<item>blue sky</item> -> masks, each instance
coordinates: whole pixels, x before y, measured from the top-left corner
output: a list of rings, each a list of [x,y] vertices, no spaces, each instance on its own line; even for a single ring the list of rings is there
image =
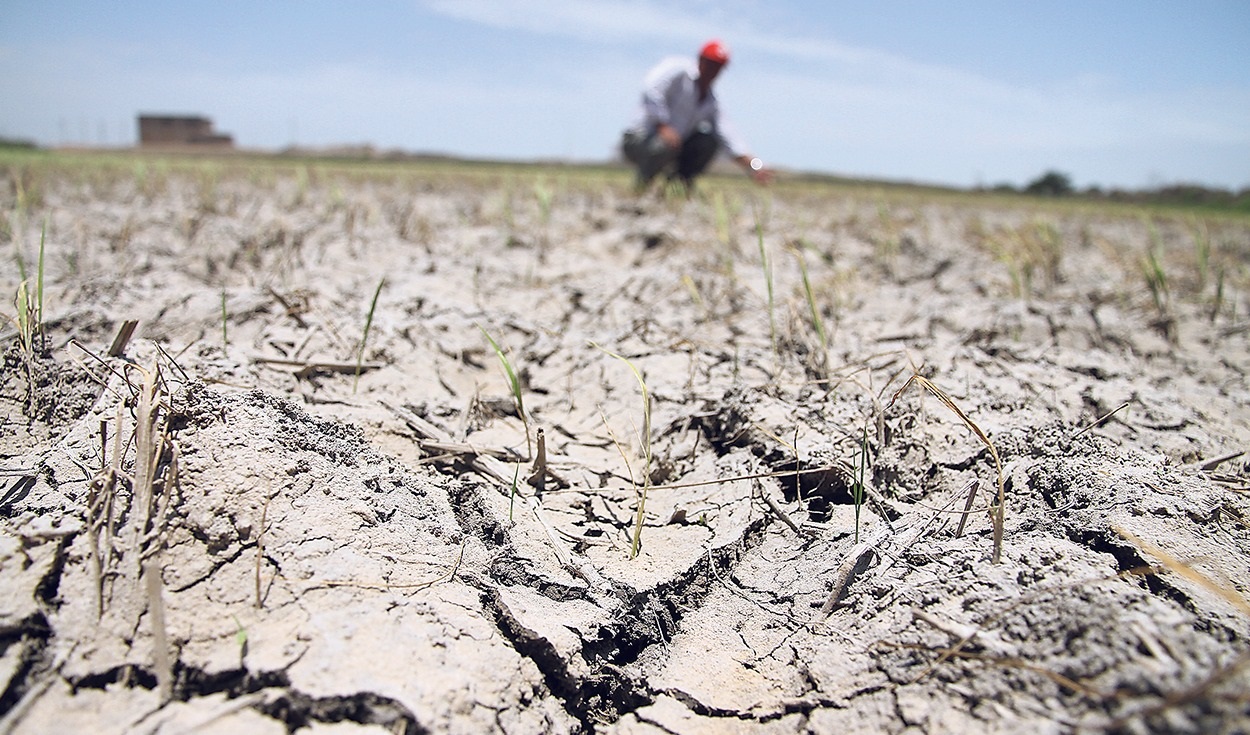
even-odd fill
[[[482,157],[608,159],[635,109],[641,77],[660,57],[693,54],[707,37],[721,37],[734,55],[716,86],[723,105],[756,154],[776,166],[848,175],[970,186],[1003,182],[1023,184],[1051,168],[1070,174],[1077,184],[1135,188],[1185,182],[1232,188],[1250,187],[1250,2],[1123,0],[1012,2],[1005,0],[881,0],[877,2],[801,2],[790,0],[383,0],[364,2],[309,0],[126,1],[4,0],[0,27],[0,136],[33,139],[42,144],[133,144],[137,112],[202,113],[247,149],[358,144]]]

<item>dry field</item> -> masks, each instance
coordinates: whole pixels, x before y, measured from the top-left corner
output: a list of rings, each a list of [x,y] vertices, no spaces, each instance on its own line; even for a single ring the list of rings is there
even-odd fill
[[[6,325],[0,415],[0,733],[569,732],[595,733],[1248,732],[1250,723],[1250,221],[1193,213],[789,181],[765,190],[709,179],[695,199],[633,198],[624,172],[539,168],[7,155],[0,187]]]

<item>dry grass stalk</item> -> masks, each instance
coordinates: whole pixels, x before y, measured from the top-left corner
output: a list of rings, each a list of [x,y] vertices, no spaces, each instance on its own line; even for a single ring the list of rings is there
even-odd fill
[[[531,468],[531,472],[527,479],[527,483],[533,487],[536,495],[541,495],[545,488],[548,471],[547,464],[545,433],[543,429],[539,428],[536,433],[536,445],[537,449],[535,458]]]
[[[384,366],[384,363],[362,362],[352,363],[325,361],[296,360],[281,358],[271,358],[262,356],[253,358],[254,362],[279,367],[298,368],[293,374],[299,377],[305,377],[319,373],[347,374],[360,373],[378,369]]]
[[[738,475],[707,480],[651,485],[650,490],[661,490],[684,489],[717,485],[749,480],[768,478],[792,478],[814,474],[827,474],[831,472],[840,473],[848,482],[852,477],[852,469],[842,463],[836,463],[812,468],[793,470],[784,470]],[[865,493],[874,500],[884,500],[879,494],[869,486],[865,486]]]
[[[697,306],[704,319],[710,317],[711,312],[707,304],[703,298],[695,281],[688,274],[684,274],[681,279],[682,283],[687,289],[691,297],[692,302]]]
[[[162,701],[168,701],[173,695],[173,666],[164,612],[161,556],[166,542],[169,508],[179,473],[179,451],[169,431],[168,393],[158,365],[149,370],[129,363],[120,375],[134,393],[118,404],[110,454],[107,422],[100,422],[101,468],[89,482],[87,505],[87,529],[97,617],[102,620],[107,612],[136,627],[146,612],[153,641],[153,664]],[[120,512],[116,511],[119,484],[130,484],[130,504]],[[131,405],[135,423],[129,432],[122,432],[124,406]],[[122,536],[119,567],[113,572],[114,530]],[[134,469],[129,476],[122,470],[123,458],[133,445]],[[106,597],[105,579],[118,578]]]
[[[980,483],[979,479],[974,478],[966,484],[967,498],[959,523],[954,535],[955,538],[961,538],[966,524],[967,519],[970,514],[978,493]]]
[[[173,671],[168,639],[162,592],[163,584],[161,576],[160,549],[154,549],[151,556],[143,562],[143,575],[148,601],[148,611],[153,639],[153,664],[157,679],[161,702],[171,701],[173,693]]]
[[[832,581],[830,593],[820,611],[822,619],[831,614],[834,609],[844,596],[847,589],[856,576],[860,575],[867,569],[876,548],[886,540],[888,533],[885,529],[881,529],[872,536],[854,546],[836,572]]]
[[[161,557],[166,539],[166,524],[167,512],[178,470],[177,450],[169,435],[167,424],[168,413],[162,403],[166,396],[159,367],[143,371],[135,409],[135,447],[134,504],[131,510],[137,521],[131,528],[131,553],[138,552],[141,577],[144,581],[154,649],[153,660],[162,701],[172,698],[173,676],[162,594]],[[161,471],[162,460],[166,460],[163,475]]]
[[[797,524],[790,517],[770,495],[767,491],[757,480],[754,488],[758,493],[770,510],[779,518],[796,534],[801,536],[805,535],[809,535]]]
[[[1120,411],[1128,407],[1131,403],[1126,401],[1120,404],[1119,406],[1103,415],[1079,431],[1073,434],[1071,438],[1075,439],[1093,429],[1101,425],[1107,421]]]
[[[138,324],[138,320],[127,320],[122,323],[107,353],[108,357],[117,357],[124,354],[125,349],[131,339]]]
[[[122,442],[122,404],[118,403],[110,459],[109,449],[108,422],[104,420],[99,423],[101,459],[101,467],[88,484],[87,531],[89,548],[88,553],[93,585],[94,603],[97,622],[104,617],[104,574],[112,559],[115,500],[117,496],[116,489],[119,482],[126,479],[120,466],[124,449]]]
[[[631,548],[630,559],[636,558],[639,550],[647,496],[651,483],[651,465],[652,457],[651,434],[651,406],[650,395],[645,381],[639,369],[628,359],[592,342],[595,347],[626,364],[634,375],[640,387],[643,405],[643,426],[640,432],[640,440],[644,455],[644,463],[643,482],[640,490]]]
[[[1004,479],[1001,460],[995,446],[983,430],[957,406],[951,397],[930,381],[917,373],[913,373],[906,383],[893,395],[890,406],[914,383],[919,385],[937,398],[965,424],[989,450],[995,466],[997,483],[997,503],[989,508],[993,529],[993,563],[1000,563],[1005,519],[1005,498]]]
[[[441,447],[448,447],[449,452],[465,457],[474,470],[496,483],[499,487],[507,489],[511,484],[511,477],[504,463],[470,445],[450,442],[450,438],[443,430],[418,416],[409,409],[391,404],[385,401],[378,401],[385,407],[408,425],[420,438],[423,447],[428,441],[435,442]]]
[[[854,579],[867,570],[874,556],[887,565],[896,554],[883,547],[898,549],[910,548],[925,535],[933,532],[934,524],[944,510],[935,510],[926,520],[914,516],[907,525],[894,526],[890,520],[884,506],[877,508],[885,528],[879,528],[865,540],[855,545],[838,569],[832,581],[830,594],[821,610],[821,616],[828,616],[842,600]],[[842,467],[844,482],[852,483],[850,468]],[[863,489],[871,499],[876,492],[865,484]]]

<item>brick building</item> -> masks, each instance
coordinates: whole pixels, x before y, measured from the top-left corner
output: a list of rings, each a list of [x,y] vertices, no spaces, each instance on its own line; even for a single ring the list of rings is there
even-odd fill
[[[194,116],[160,115],[139,115],[138,120],[140,146],[194,145],[229,148],[233,146],[232,136],[214,131],[212,121],[206,117]]]

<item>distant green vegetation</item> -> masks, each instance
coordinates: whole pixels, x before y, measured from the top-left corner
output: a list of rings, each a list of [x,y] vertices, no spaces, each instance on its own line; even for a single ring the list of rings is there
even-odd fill
[[[36,144],[32,141],[0,137],[0,151],[9,150],[24,150],[28,151],[37,149]]]
[[[1078,192],[1067,175],[1056,171],[1047,171],[1018,191],[1010,185],[998,185],[992,190],[999,193],[1018,193],[1040,197],[1069,198],[1082,201],[1109,202],[1137,205],[1233,212],[1250,213],[1250,188],[1244,188],[1239,191],[1211,188],[1193,184],[1176,184],[1141,190],[1105,189],[1095,186]]]
[[[192,153],[149,152],[138,149],[86,151],[43,150],[26,141],[0,140],[0,165],[8,179],[58,171],[104,177],[148,171],[207,172],[214,177],[234,173],[256,178],[294,172],[315,179],[322,176],[366,177],[375,179],[452,176],[489,181],[535,176],[577,187],[590,184],[629,188],[633,174],[628,167],[609,162],[597,163],[531,162],[464,159],[435,155],[399,154],[375,155],[343,153],[319,156],[303,151],[276,153],[250,153],[235,151]],[[775,192],[817,192],[860,193],[879,199],[955,199],[970,202],[991,200],[1103,207],[1122,207],[1129,212],[1142,209],[1201,213],[1205,215],[1250,215],[1250,188],[1232,191],[1187,184],[1175,184],[1147,190],[1102,189],[1096,186],[1077,191],[1066,174],[1049,170],[1022,188],[1007,184],[969,189],[905,182],[849,178],[813,172],[785,172],[773,185]],[[717,188],[749,190],[755,185],[736,171],[714,170],[704,178]]]

